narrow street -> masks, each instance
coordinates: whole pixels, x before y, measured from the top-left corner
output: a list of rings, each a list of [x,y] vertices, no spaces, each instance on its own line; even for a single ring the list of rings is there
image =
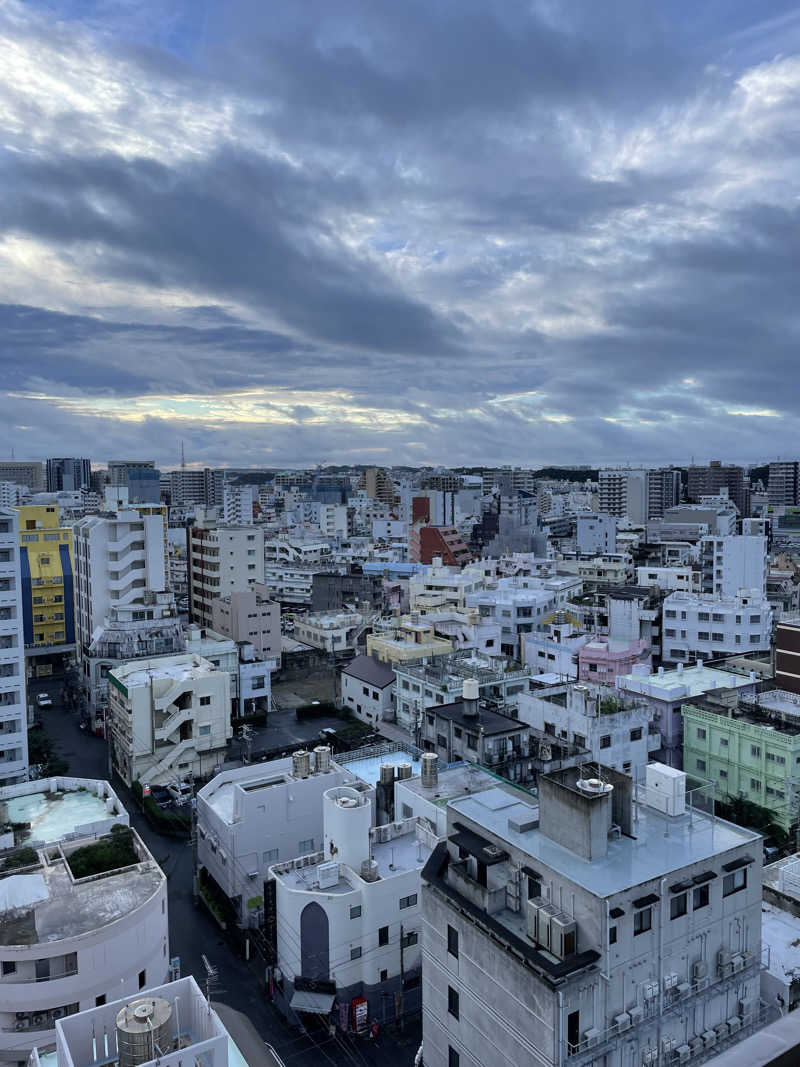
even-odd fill
[[[265,996],[263,967],[257,954],[250,964],[232,951],[222,933],[204,907],[194,905],[192,891],[192,859],[190,842],[155,834],[117,781],[111,783],[129,810],[131,822],[168,877],[171,956],[179,956],[182,975],[192,974],[205,991],[207,976],[202,955],[218,970],[218,981],[211,988],[211,998],[245,1014],[265,1043],[269,1043],[285,1064],[312,1067],[325,1063],[361,1067],[380,1063],[384,1067],[411,1065],[421,1039],[421,1020],[408,1018],[401,1034],[389,1029],[373,1040],[326,1036],[318,1043],[285,1022]],[[69,762],[69,773],[78,777],[108,779],[106,743],[79,730],[77,715],[64,710],[60,702],[61,679],[32,681],[28,690],[34,703],[39,692],[49,692],[54,706],[39,712],[45,730],[61,756]],[[272,1063],[265,1050],[263,1064]],[[261,1067],[252,1061],[250,1067]]]

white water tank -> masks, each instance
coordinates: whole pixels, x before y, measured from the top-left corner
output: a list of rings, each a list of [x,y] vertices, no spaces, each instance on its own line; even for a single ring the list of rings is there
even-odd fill
[[[421,758],[421,775],[423,788],[434,789],[438,784],[438,756],[434,753],[424,753]]]
[[[292,772],[295,778],[307,778],[310,774],[310,753],[305,750],[298,750],[292,756]]]
[[[321,745],[315,747],[313,751],[314,755],[314,765],[315,773],[325,773],[330,770],[331,760],[331,751],[329,746]]]
[[[348,786],[340,786],[327,790],[323,795],[323,822],[324,858],[326,862],[344,863],[358,871],[363,860],[369,857],[369,832],[372,820],[371,803],[366,795]]]

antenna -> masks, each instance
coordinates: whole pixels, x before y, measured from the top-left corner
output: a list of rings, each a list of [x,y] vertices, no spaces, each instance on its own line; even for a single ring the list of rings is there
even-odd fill
[[[182,439],[181,444],[181,470],[185,469],[185,458],[184,443]]]

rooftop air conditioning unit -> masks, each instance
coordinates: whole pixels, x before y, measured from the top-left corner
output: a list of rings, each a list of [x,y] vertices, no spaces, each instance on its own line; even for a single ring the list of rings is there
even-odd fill
[[[662,1038],[662,1050],[665,1055],[669,1055],[676,1048],[676,1039],[671,1036],[666,1036]]]
[[[722,1040],[728,1036],[729,1032],[729,1026],[727,1022],[722,1022],[715,1027],[718,1039]]]
[[[644,995],[646,999],[650,1000],[658,997],[659,991],[658,982],[649,982],[644,984]]]
[[[745,962],[744,958],[741,954],[737,954],[732,957],[732,967],[733,973],[738,973],[744,969]]]
[[[631,1024],[631,1018],[629,1012],[623,1012],[614,1017],[614,1022],[619,1033],[630,1028]]]
[[[689,1041],[692,1057],[703,1051],[705,1047],[702,1037],[694,1037]]]
[[[527,900],[527,936],[534,942],[538,942],[538,916],[539,910],[547,903],[544,899],[540,897]]]
[[[663,982],[665,990],[671,989],[677,987],[679,981],[679,977],[677,973],[671,973],[664,976]]]
[[[547,904],[539,908],[537,932],[537,943],[542,947],[549,951],[551,947],[551,923],[552,917],[559,914],[559,908],[553,904]]]
[[[715,1030],[706,1030],[702,1035],[704,1046],[708,1048],[716,1044],[717,1036]]]
[[[328,862],[317,865],[317,878],[320,890],[330,888],[337,885],[339,878],[339,866],[337,862]]]
[[[552,916],[550,923],[550,951],[558,958],[562,960],[575,953],[577,941],[577,929],[575,921],[565,914],[561,913]]]
[[[737,1015],[728,1018],[727,1023],[730,1034],[734,1034],[740,1030],[741,1026],[741,1020]]]
[[[676,992],[678,996],[681,997],[687,996],[691,991],[691,984],[688,982],[684,982],[678,984]]]

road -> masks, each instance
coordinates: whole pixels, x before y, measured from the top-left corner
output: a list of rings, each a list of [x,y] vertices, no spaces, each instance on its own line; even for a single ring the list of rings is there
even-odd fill
[[[203,989],[207,988],[202,954],[218,969],[218,981],[211,991],[212,998],[244,1014],[263,1041],[270,1044],[287,1067],[318,1067],[322,1064],[362,1067],[380,1064],[384,1067],[409,1067],[422,1038],[419,1019],[408,1019],[401,1034],[388,1029],[373,1040],[326,1036],[319,1043],[286,1023],[264,993],[263,966],[235,955],[205,908],[194,906],[192,890],[192,859],[190,843],[155,834],[132,804],[127,805],[132,823],[168,877],[170,955],[180,957],[182,975],[192,974]],[[107,748],[104,740],[87,735],[78,728],[78,716],[63,709],[60,702],[61,679],[33,681],[28,687],[33,701],[42,690],[50,694],[55,706],[40,711],[43,727],[69,765],[69,773],[79,777],[107,779]],[[261,1067],[252,1051],[247,1059],[251,1067]],[[263,1064],[275,1063],[265,1052]]]

